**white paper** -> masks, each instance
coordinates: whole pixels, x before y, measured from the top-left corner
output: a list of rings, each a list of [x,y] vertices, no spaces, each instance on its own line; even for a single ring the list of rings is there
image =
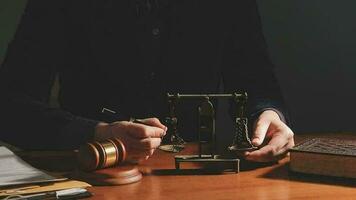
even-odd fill
[[[59,180],[31,166],[5,147],[0,147],[0,187],[7,186],[22,184],[36,183],[45,182],[50,182]]]

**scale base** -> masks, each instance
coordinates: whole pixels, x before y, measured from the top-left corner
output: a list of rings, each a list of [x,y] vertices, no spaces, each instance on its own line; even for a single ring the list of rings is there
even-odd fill
[[[223,171],[231,171],[237,173],[239,173],[240,169],[239,170],[240,159],[234,158],[224,158],[219,155],[179,155],[175,156],[175,168],[178,170],[180,170],[180,163],[184,162],[188,162],[207,163],[228,163],[232,164],[232,167],[230,169],[226,169]]]

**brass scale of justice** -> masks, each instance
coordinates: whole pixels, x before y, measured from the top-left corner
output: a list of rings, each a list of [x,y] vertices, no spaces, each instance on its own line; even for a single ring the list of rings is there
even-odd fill
[[[175,164],[176,170],[180,170],[180,163],[185,162],[212,163],[228,163],[232,164],[232,168],[228,170],[239,173],[239,159],[235,157],[231,158],[217,155],[215,123],[215,110],[211,100],[217,98],[228,98],[233,100],[236,105],[235,120],[235,133],[232,145],[227,149],[234,152],[245,151],[250,151],[258,148],[253,146],[248,135],[248,120],[246,116],[247,93],[217,94],[169,94],[168,92],[167,96],[169,108],[169,116],[165,120],[168,130],[166,137],[169,137],[169,143],[161,145],[159,148],[162,150],[177,153],[184,149],[186,142],[178,135],[178,119],[176,114],[176,110],[179,102],[183,100],[196,99],[201,100],[198,110],[198,154],[194,155],[175,155]],[[143,177],[137,168],[131,165],[125,166],[120,165],[125,162],[126,156],[126,150],[124,145],[118,138],[112,138],[105,141],[89,143],[81,147],[79,151],[79,164],[84,174],[78,175],[94,181],[93,183],[115,185],[125,184],[138,181]],[[104,181],[100,178],[101,174],[113,175],[114,176]],[[203,145],[208,145],[209,152],[203,151]],[[140,121],[135,119],[129,119],[132,121],[140,123]],[[114,168],[109,167],[121,166]]]
[[[168,125],[168,137],[169,135],[171,144],[165,145],[161,145],[159,148],[166,151],[177,152],[181,151],[184,147],[185,141],[179,136],[177,127],[178,123],[178,119],[176,115],[176,109],[179,101],[193,99],[200,99],[201,103],[198,107],[198,155],[175,155],[175,166],[178,171],[180,168],[180,163],[185,162],[217,163],[232,163],[232,170],[238,173],[239,171],[239,158],[228,158],[217,155],[215,122],[215,110],[211,100],[215,98],[227,98],[232,99],[236,105],[236,110],[234,118],[235,126],[235,133],[232,145],[228,146],[228,150],[238,152],[255,150],[258,147],[253,146],[248,134],[248,120],[246,116],[246,106],[248,97],[246,93],[218,94],[167,94],[169,108],[169,117],[166,118],[166,125]],[[203,145],[209,145],[208,152],[203,152]],[[209,142],[203,139],[203,138],[210,138]]]

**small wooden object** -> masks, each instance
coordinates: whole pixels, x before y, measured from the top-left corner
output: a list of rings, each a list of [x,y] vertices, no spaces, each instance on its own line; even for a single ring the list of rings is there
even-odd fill
[[[139,171],[136,166],[132,165],[122,165],[126,159],[126,150],[124,145],[117,137],[112,139],[108,139],[102,142],[96,142],[88,143],[80,148],[78,155],[79,166],[80,170],[77,175],[81,179],[95,185],[119,185],[131,183],[136,182],[142,179],[142,175]]]

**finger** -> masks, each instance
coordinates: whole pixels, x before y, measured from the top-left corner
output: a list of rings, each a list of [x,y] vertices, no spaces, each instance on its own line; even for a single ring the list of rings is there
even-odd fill
[[[270,145],[267,145],[262,148],[253,152],[249,152],[244,159],[257,162],[267,162],[279,160],[282,154],[282,150],[280,154],[274,153],[273,148],[275,148]]]
[[[165,133],[164,129],[163,129],[156,127],[146,125],[137,123],[133,123],[127,122],[126,125],[126,127],[128,131],[130,134],[130,136],[138,138],[158,137],[163,137]]]
[[[272,157],[273,156],[267,157],[255,157],[251,156],[244,158],[247,160],[255,162],[262,162],[260,163],[267,162],[273,162],[278,161],[284,158],[289,155],[289,152],[288,151],[284,151],[284,152]]]
[[[149,156],[151,157],[153,154],[155,150],[156,149],[150,149],[150,153]]]
[[[128,140],[129,144],[130,144],[130,148],[137,150],[141,150],[140,151],[144,150],[148,150],[157,148],[160,144],[161,140],[160,138],[149,138],[139,139],[130,137]]]
[[[276,136],[272,138],[270,142],[265,146],[258,150],[251,152],[247,153],[246,157],[244,157],[248,160],[260,162],[265,162],[272,161],[280,159],[281,155],[282,155],[287,152],[288,149],[294,144],[293,140],[291,140],[287,137],[283,135],[279,134],[277,135],[276,133]]]
[[[146,149],[151,150],[149,149],[154,149],[158,148],[161,142],[161,138],[145,138],[140,141],[141,145],[139,146],[143,149]]]
[[[258,119],[256,123],[255,124],[254,129],[254,133],[252,139],[252,144],[256,146],[260,146],[263,142],[266,136],[266,134],[271,123],[271,121],[270,120]]]
[[[148,118],[146,119],[136,119],[138,120],[142,123],[147,125],[156,127],[160,128],[164,130],[168,128],[167,127],[161,123],[159,119],[157,118]]]
[[[145,157],[150,157],[151,153],[152,154],[154,153],[150,150],[144,150],[132,149],[126,153],[128,153],[128,160],[141,160],[147,158]]]

